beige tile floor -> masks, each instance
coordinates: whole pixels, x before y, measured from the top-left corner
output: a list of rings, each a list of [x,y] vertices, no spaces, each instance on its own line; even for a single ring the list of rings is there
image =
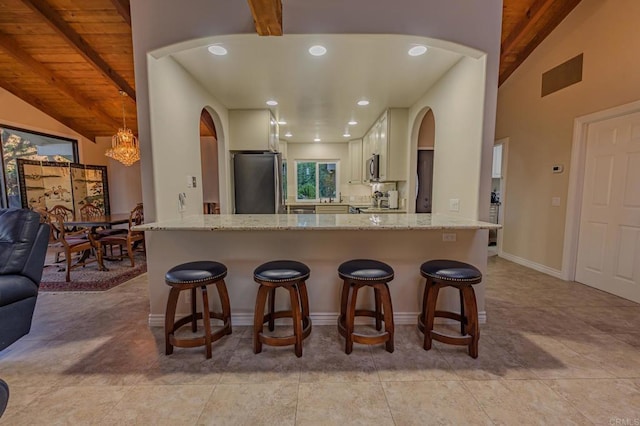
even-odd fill
[[[381,345],[372,347],[357,345],[350,356],[344,355],[342,342],[333,326],[317,326],[304,344],[304,356],[297,360],[291,348],[266,347],[259,356],[252,353],[249,327],[238,327],[214,347],[213,359],[205,360],[202,348],[176,349],[172,356],[164,356],[162,329],[147,328],[148,307],[145,275],[102,294],[77,293],[69,294],[44,293],[39,296],[32,333],[0,353],[0,376],[10,383],[12,399],[0,423],[9,425],[94,424],[186,425],[201,424],[256,425],[318,424],[417,425],[440,424],[640,424],[640,306],[576,283],[561,281],[492,256],[486,278],[488,323],[482,326],[479,359],[468,358],[464,348],[435,344],[433,351],[425,352],[414,326],[397,326],[396,351],[389,355]]]

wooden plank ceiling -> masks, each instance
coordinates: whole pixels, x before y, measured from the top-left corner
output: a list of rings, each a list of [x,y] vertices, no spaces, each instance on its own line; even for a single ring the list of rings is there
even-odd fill
[[[129,96],[125,97],[126,125],[137,135],[133,57],[129,0],[0,0],[0,86],[91,140],[98,136],[112,136],[122,123],[122,98],[118,90],[122,90]],[[504,0],[499,83],[503,83],[535,48],[566,16],[581,0]],[[281,0],[248,0],[257,32],[261,35],[280,35],[286,31],[286,8],[283,15]],[[203,135],[213,135],[212,122],[202,119],[200,127]]]

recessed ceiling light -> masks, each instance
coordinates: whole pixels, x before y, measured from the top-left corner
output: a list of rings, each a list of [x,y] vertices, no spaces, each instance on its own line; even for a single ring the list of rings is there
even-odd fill
[[[212,45],[208,47],[208,51],[212,54],[219,56],[222,56],[227,54],[228,53],[227,49],[220,45]]]
[[[280,125],[285,125],[288,123],[284,120],[279,120],[278,123]]]
[[[369,101],[364,99],[359,101],[358,100],[357,105],[361,106],[365,106],[369,105]]]
[[[316,137],[315,139],[314,137],[314,142],[319,142],[322,140],[318,137]]]
[[[354,125],[357,125],[358,123],[357,121],[353,120],[352,120],[347,123],[352,126]]]
[[[351,136],[350,133],[346,132],[348,133],[344,133],[343,136],[344,137],[350,137]]]
[[[270,106],[274,106],[278,105],[278,102],[274,100],[270,100],[266,101],[266,104]]]
[[[292,133],[290,132],[288,132],[283,136],[288,137],[292,137]]]
[[[408,54],[411,56],[418,56],[422,55],[427,52],[427,47],[423,45],[417,45],[412,47],[408,50]]]
[[[310,54],[314,56],[323,56],[325,53],[326,55],[327,49],[323,46],[319,45],[315,45],[311,47],[308,50]]]

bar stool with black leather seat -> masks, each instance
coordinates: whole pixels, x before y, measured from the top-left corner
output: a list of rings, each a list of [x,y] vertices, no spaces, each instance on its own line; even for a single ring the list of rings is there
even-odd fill
[[[338,321],[338,331],[346,339],[345,350],[346,354],[351,354],[354,342],[365,344],[372,344],[385,343],[386,350],[391,353],[394,351],[394,328],[392,304],[388,284],[394,277],[394,271],[391,266],[379,261],[367,259],[357,259],[343,262],[338,269],[338,274],[343,280],[340,314]],[[381,331],[384,320],[385,332],[373,335],[366,335],[353,332],[356,316],[366,316],[375,318],[376,330]],[[375,303],[375,310],[356,309],[357,294],[359,289],[366,286],[372,287],[374,291]]]
[[[424,350],[430,350],[434,340],[449,344],[467,346],[469,355],[474,358],[478,358],[478,347],[479,335],[478,314],[475,293],[472,286],[482,281],[482,273],[472,265],[463,262],[451,260],[432,260],[424,263],[420,266],[421,275],[426,278],[426,283],[421,313],[418,319],[418,329],[424,333]],[[437,297],[440,289],[448,286],[454,287],[459,290],[460,302],[460,313],[436,310]],[[438,332],[433,330],[434,321],[435,317],[449,318],[460,322],[461,336],[454,336]]]
[[[170,269],[165,276],[166,284],[171,287],[167,303],[165,318],[165,333],[166,355],[173,354],[173,346],[182,347],[189,347],[206,346],[206,359],[212,358],[211,344],[226,335],[232,334],[230,306],[229,297],[224,279],[227,274],[227,267],[221,263],[212,261],[196,261],[178,265]],[[191,290],[191,314],[175,321],[175,316],[179,295],[182,290]],[[191,323],[192,332],[197,332],[197,320],[202,320],[204,327],[204,336],[192,338],[175,338],[175,332],[184,325]],[[215,283],[221,303],[222,312],[214,312],[210,310],[207,287],[207,286]],[[196,310],[196,291],[198,287],[201,291],[203,308],[202,314]],[[213,334],[211,330],[211,318],[223,321],[223,326]]]
[[[309,305],[306,281],[310,274],[310,269],[303,263],[290,260],[279,260],[265,263],[257,267],[254,271],[254,280],[260,285],[257,293],[254,317],[253,344],[254,353],[259,354],[262,350],[262,344],[277,346],[295,345],[295,353],[297,357],[302,357],[302,342],[310,334],[312,326],[309,311]],[[279,318],[292,318],[294,331],[292,335],[280,337],[265,335],[263,331],[266,322],[270,331],[275,331],[275,320]],[[290,310],[275,311],[275,292],[277,288],[284,288],[288,290],[290,296],[291,306]],[[269,309],[266,315],[264,313],[267,296],[269,297]]]

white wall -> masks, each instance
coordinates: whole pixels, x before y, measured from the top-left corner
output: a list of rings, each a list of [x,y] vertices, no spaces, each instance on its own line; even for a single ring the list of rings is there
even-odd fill
[[[290,34],[335,33],[410,34],[443,40],[439,47],[451,47],[470,54],[464,46],[487,53],[486,78],[479,83],[485,90],[482,136],[487,147],[482,154],[487,163],[482,169],[476,191],[489,194],[491,157],[490,148],[494,138],[495,106],[499,58],[502,0],[486,0],[482,2],[470,2],[466,0],[399,0],[392,2],[384,0],[316,0],[301,2],[288,2],[284,4],[285,31]],[[131,6],[140,141],[142,150],[142,172],[146,215],[152,219],[161,217],[156,212],[156,191],[163,187],[156,180],[155,174],[161,169],[165,174],[169,169],[156,167],[153,163],[161,156],[170,155],[172,148],[165,152],[164,143],[156,141],[150,125],[155,121],[151,114],[152,87],[149,73],[156,64],[147,63],[149,52],[179,43],[216,35],[253,33],[254,29],[248,4],[244,2],[231,2],[224,0],[193,0],[178,2],[171,0],[136,0]],[[180,105],[187,94],[174,92],[176,96],[173,100]],[[488,211],[489,195],[484,203],[472,210]],[[176,209],[163,203],[163,208]],[[165,55],[171,49],[163,49]]]
[[[415,189],[416,179],[417,149],[418,132],[428,107],[433,112],[435,123],[435,141],[433,191],[433,213],[456,215],[476,219],[485,217],[483,200],[478,197],[486,192],[486,201],[490,201],[490,171],[491,161],[483,162],[486,149],[492,150],[493,141],[489,147],[483,139],[483,116],[485,89],[483,83],[484,77],[485,57],[477,59],[464,57],[445,74],[409,111],[409,121],[411,140],[409,154],[410,158],[409,187]],[[449,201],[452,197],[460,200],[460,212],[449,211]],[[415,211],[415,198],[410,196],[409,211]],[[487,165],[489,174],[484,173]],[[409,193],[416,193],[414,189]]]
[[[574,118],[640,99],[640,36],[636,25],[640,14],[640,3],[636,0],[583,0],[570,14],[537,48],[500,88],[498,100],[496,139],[509,137],[508,172],[504,211],[504,237],[502,249],[506,256],[557,271],[562,268],[569,170]],[[542,98],[540,94],[542,73],[581,53],[584,53],[583,81]],[[551,167],[555,164],[563,164],[566,170],[561,174],[552,174]],[[561,197],[561,207],[551,207],[551,197]]]
[[[217,129],[219,149],[225,149],[224,135],[228,134],[228,119],[227,110],[220,104],[179,65],[170,56],[157,59],[150,57],[149,76],[151,115],[151,133],[154,149],[153,153],[154,189],[155,198],[150,199],[150,194],[145,193],[145,217],[148,203],[155,203],[157,221],[175,218],[181,215],[178,209],[178,194],[182,192],[186,194],[186,209],[182,215],[202,213],[203,199],[202,189],[198,186],[194,188],[187,188],[187,176],[195,176],[198,182],[202,182],[200,137],[199,123],[202,109],[208,106]],[[229,185],[228,153],[221,157],[219,177],[221,190]],[[220,192],[221,211],[225,212],[229,205],[228,190]]]

